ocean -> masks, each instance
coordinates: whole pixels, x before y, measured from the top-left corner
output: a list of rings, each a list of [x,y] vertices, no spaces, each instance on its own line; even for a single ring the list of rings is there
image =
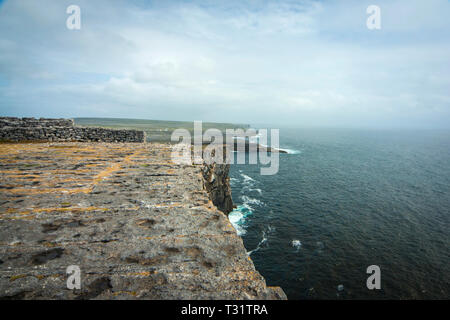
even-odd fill
[[[265,277],[268,285],[282,286],[289,299],[450,299],[450,132],[426,130],[290,129],[280,129],[280,148],[289,149],[290,154],[280,154],[279,173],[271,176],[261,176],[259,165],[232,165],[230,172],[233,201],[238,207],[229,215],[258,271]],[[378,265],[381,271],[381,289],[369,290],[366,285],[367,269],[371,265]]]

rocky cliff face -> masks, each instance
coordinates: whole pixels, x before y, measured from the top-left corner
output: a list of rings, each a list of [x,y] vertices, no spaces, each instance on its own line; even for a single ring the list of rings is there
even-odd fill
[[[210,199],[217,208],[221,211],[226,214],[230,213],[233,209],[233,205],[231,193],[231,188],[229,182],[229,174],[230,164],[214,164],[209,165],[205,164],[203,168],[204,186],[209,195]]]

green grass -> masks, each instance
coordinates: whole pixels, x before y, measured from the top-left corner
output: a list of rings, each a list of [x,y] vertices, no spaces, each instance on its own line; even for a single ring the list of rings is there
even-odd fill
[[[172,132],[177,129],[187,129],[193,136],[193,122],[181,121],[169,121],[155,120],[133,119],[106,118],[74,118],[75,124],[77,126],[90,127],[99,127],[115,129],[132,129],[145,131],[147,135],[147,141],[162,142],[169,142]],[[203,131],[213,128],[217,129],[223,132],[227,129],[234,129],[241,128],[246,129],[250,126],[244,124],[220,123],[204,122],[202,124]]]

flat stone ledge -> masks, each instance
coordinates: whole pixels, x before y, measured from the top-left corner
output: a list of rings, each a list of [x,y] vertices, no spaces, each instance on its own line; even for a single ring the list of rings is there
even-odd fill
[[[204,183],[204,166],[176,165],[170,161],[171,146],[162,144],[108,143],[19,143],[1,145],[0,155],[0,299],[286,299],[284,292],[278,287],[268,287],[264,279],[256,270],[244,247],[243,243],[226,216],[213,205]],[[77,264],[81,270],[81,290],[67,290],[66,267]]]

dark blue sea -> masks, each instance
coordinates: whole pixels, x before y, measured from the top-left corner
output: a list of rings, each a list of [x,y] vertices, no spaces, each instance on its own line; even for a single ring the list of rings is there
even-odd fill
[[[280,129],[280,147],[289,150],[290,154],[280,154],[280,167],[277,175],[261,176],[259,165],[232,165],[230,174],[234,202],[238,207],[229,217],[242,237],[246,248],[257,269],[265,278],[268,285],[281,286],[290,299],[450,299],[450,131],[311,129]],[[369,265],[379,265],[381,272],[381,290],[369,290],[365,283],[370,275],[365,272]]]

